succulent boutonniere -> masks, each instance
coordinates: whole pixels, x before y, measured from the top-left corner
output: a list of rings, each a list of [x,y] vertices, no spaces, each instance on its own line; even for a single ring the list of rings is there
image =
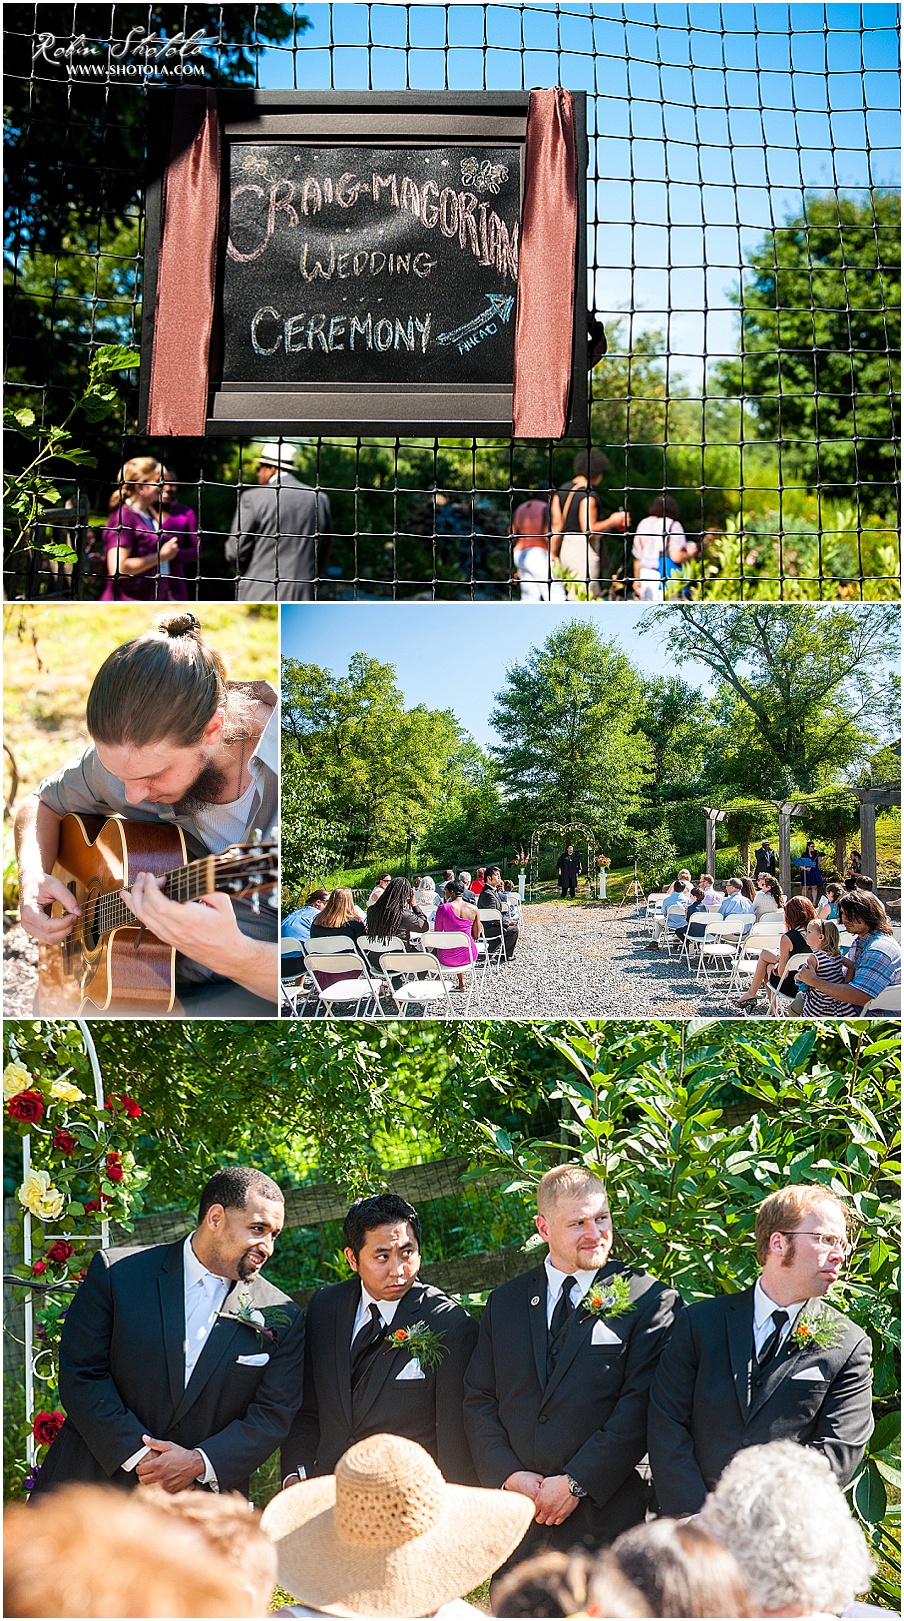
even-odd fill
[[[811,1313],[805,1309],[798,1317],[788,1337],[797,1350],[825,1350],[834,1348],[839,1342],[839,1335],[837,1327],[826,1314],[819,1312]]]
[[[269,1307],[259,1308],[254,1306],[249,1295],[245,1294],[237,1297],[237,1309],[232,1312],[220,1312],[218,1315],[226,1320],[236,1321],[252,1328],[258,1335],[262,1343],[268,1341],[275,1346],[278,1342],[278,1330],[290,1325],[292,1319],[287,1312],[279,1307]]]
[[[586,1317],[601,1318],[616,1318],[623,1315],[630,1310],[633,1304],[627,1278],[620,1274],[603,1282],[592,1285],[580,1303],[582,1311]]]
[[[401,1328],[391,1332],[385,1336],[387,1343],[391,1348],[407,1350],[418,1363],[424,1372],[431,1368],[438,1367],[446,1353],[444,1342],[445,1336],[428,1329],[424,1322],[417,1322],[406,1328]]]

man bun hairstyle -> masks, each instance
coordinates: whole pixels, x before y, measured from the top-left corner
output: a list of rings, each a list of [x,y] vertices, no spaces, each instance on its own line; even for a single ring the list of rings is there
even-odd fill
[[[351,1250],[357,1259],[365,1242],[367,1232],[384,1225],[405,1222],[409,1225],[420,1249],[421,1229],[418,1214],[412,1205],[398,1194],[387,1192],[357,1199],[348,1210],[343,1225],[345,1246]]]
[[[221,654],[203,639],[200,622],[194,613],[187,611],[158,619],[156,626],[118,647],[107,657],[93,680],[87,703],[86,719],[88,732],[96,743],[140,747],[166,739],[183,748],[196,745],[218,708],[226,708],[228,692],[227,666]]]
[[[253,1167],[243,1166],[229,1166],[220,1169],[211,1176],[200,1195],[198,1218],[198,1226],[202,1224],[208,1211],[215,1205],[220,1205],[225,1209],[244,1209],[250,1190],[273,1202],[284,1202],[284,1195],[275,1181],[264,1173]]]

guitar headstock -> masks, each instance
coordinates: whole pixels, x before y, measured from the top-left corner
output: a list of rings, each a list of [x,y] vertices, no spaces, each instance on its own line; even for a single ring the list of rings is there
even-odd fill
[[[278,849],[275,843],[252,842],[247,844],[233,845],[213,857],[216,890],[227,894],[234,898],[253,898],[268,889],[274,888],[278,881]]]

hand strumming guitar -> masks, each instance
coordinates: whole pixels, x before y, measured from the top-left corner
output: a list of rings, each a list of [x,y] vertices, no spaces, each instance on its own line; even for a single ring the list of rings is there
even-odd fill
[[[129,890],[123,890],[121,897],[127,909],[159,939],[211,970],[239,983],[257,995],[272,1001],[277,970],[275,949],[270,942],[253,940],[240,932],[229,896],[214,892],[196,901],[174,903],[161,892],[166,880],[144,873],[138,875]]]

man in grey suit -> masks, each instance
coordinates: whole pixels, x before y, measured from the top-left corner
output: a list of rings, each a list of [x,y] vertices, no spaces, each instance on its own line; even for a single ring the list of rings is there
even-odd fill
[[[696,1514],[733,1456],[743,1448],[785,1439],[824,1453],[842,1487],[853,1477],[872,1431],[870,1340],[863,1330],[822,1300],[838,1276],[849,1247],[845,1206],[823,1186],[799,1185],[779,1189],[762,1201],[755,1222],[760,1277],[751,1289],[691,1303],[678,1320],[655,1373],[650,1397],[649,1456],[660,1507],[667,1516]]]
[[[328,496],[301,482],[293,473],[295,448],[276,441],[264,445],[257,464],[258,488],[240,490],[235,516],[226,544],[226,560],[237,563],[239,571],[238,600],[251,602],[270,601],[310,601],[314,599],[314,582],[324,575],[329,559],[332,521]]]

